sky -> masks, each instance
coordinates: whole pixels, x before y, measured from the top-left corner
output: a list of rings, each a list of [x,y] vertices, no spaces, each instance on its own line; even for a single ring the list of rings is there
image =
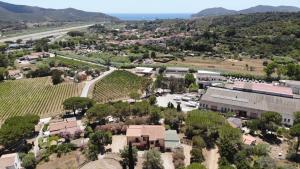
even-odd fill
[[[1,0],[9,3],[18,4],[36,6],[48,8],[52,8],[59,9],[72,7],[78,9],[93,12],[116,13],[195,13],[207,8],[216,7],[223,7],[229,9],[239,10],[247,8],[258,5],[268,5],[277,6],[282,5],[295,6],[300,7],[300,0]]]

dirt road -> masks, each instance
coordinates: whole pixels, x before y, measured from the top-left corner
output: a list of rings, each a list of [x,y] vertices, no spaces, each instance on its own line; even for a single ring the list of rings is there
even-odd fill
[[[204,154],[206,161],[205,160],[204,164],[208,169],[218,169],[218,160],[220,156],[218,152],[218,148],[217,147],[213,149],[211,149],[209,150],[204,153]]]

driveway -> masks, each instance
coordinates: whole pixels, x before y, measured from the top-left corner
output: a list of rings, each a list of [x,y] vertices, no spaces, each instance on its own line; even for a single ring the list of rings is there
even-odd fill
[[[190,164],[190,157],[191,159],[190,151],[192,150],[192,146],[184,144],[182,144],[184,152],[185,158],[184,162],[185,160],[185,166],[191,165]]]
[[[164,168],[167,169],[175,169],[173,162],[173,160],[172,153],[162,153],[161,156],[163,163]]]
[[[114,70],[115,72],[116,68],[110,67],[110,70],[105,72],[98,77],[90,81],[85,82],[85,85],[82,91],[81,96],[82,97],[88,97],[89,89],[90,91],[91,86],[97,82],[97,81],[102,79],[113,72]]]
[[[119,153],[121,149],[122,150],[123,150],[127,143],[126,136],[124,135],[114,135],[112,138],[112,143],[111,145],[112,153]]]

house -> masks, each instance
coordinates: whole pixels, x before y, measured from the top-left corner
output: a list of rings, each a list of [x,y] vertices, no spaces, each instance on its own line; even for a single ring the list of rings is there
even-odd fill
[[[14,154],[6,154],[1,156],[0,159],[0,169],[19,169],[23,168],[21,166],[21,161],[18,154],[16,153],[12,153]]]
[[[294,117],[294,112],[300,111],[300,99],[296,99],[292,98],[276,96],[272,95],[257,93],[242,91],[213,87],[209,87],[204,95],[203,94],[200,100],[200,108],[205,109],[227,113],[225,112],[233,112],[237,115],[243,117],[257,118],[261,117],[262,113],[271,111],[273,112],[277,112],[281,114],[283,119],[282,123],[288,125],[293,125]]]
[[[127,130],[126,132],[127,144],[129,144],[131,142],[133,146],[135,146],[140,149],[159,148],[160,150],[164,150],[165,148],[165,127],[160,125],[130,125]]]
[[[189,73],[189,68],[177,67],[167,67],[164,73],[164,76],[168,78],[172,77],[177,78],[184,78],[187,73]]]
[[[295,94],[299,95],[300,93],[300,81],[288,80],[281,80],[280,83],[280,85],[284,86],[289,87],[292,89],[293,94]]]
[[[225,77],[220,74],[222,73],[217,72],[202,70],[198,70],[197,74],[196,75],[197,82],[201,89],[202,88],[207,88],[205,87],[210,86],[214,84],[215,83],[219,83],[225,81],[226,79]]]
[[[243,143],[250,146],[254,146],[256,144],[256,140],[253,136],[249,135],[243,135],[242,138]]]
[[[22,78],[22,74],[20,70],[8,70],[8,78],[11,79],[21,79]]]
[[[59,121],[51,122],[50,121],[48,129],[49,133],[45,135],[58,135],[58,134],[66,132],[72,134],[70,135],[74,135],[76,131],[82,130],[81,129],[77,122],[76,118],[69,118],[67,119]]]
[[[234,91],[235,90],[246,91],[257,93],[272,95],[276,96],[287,97],[293,98],[293,93],[292,88],[283,86],[281,86],[274,84],[262,83],[250,82],[246,82],[236,81],[233,86]]]
[[[178,135],[176,130],[167,130],[165,133],[165,150],[168,151],[172,151],[176,149],[176,148],[180,148],[181,146],[180,139]]]

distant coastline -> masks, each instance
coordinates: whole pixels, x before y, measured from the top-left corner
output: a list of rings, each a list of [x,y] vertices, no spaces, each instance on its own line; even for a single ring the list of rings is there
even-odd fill
[[[131,13],[113,13],[108,15],[116,17],[122,20],[131,21],[137,20],[138,21],[145,20],[152,21],[150,20],[163,19],[190,19],[192,14],[190,13],[165,13],[161,14],[155,13],[155,14]]]

